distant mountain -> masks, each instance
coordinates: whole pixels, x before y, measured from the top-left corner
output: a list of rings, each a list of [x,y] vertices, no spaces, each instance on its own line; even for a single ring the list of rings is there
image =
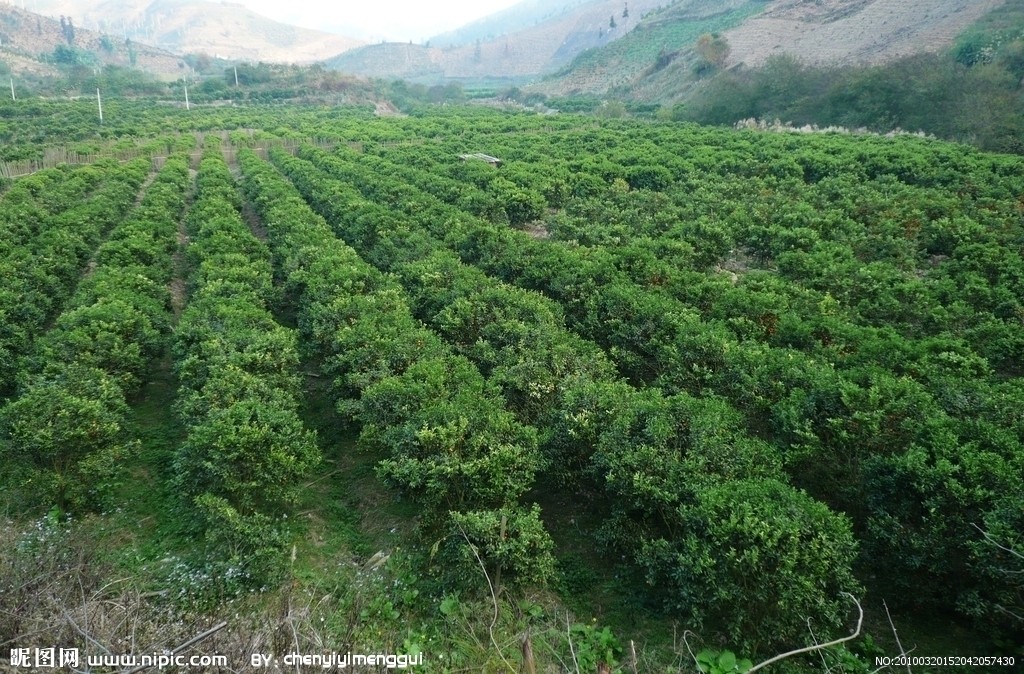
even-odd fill
[[[444,48],[461,46],[474,43],[478,40],[488,41],[526,29],[530,27],[559,17],[575,8],[588,3],[590,0],[525,0],[525,1],[456,29],[430,38],[427,42],[430,46]]]
[[[396,77],[425,82],[487,78],[491,77],[525,79],[556,71],[584,51],[612,43],[632,31],[643,15],[664,4],[666,0],[562,0],[543,4],[535,0],[527,0],[511,8],[430,41],[430,46],[389,44],[371,45],[350,51],[324,62],[327,67],[369,77]]]
[[[427,45],[381,43],[352,50],[324,62],[329,67],[368,77],[402,78],[426,83],[509,79],[550,95],[618,92],[649,100],[675,100],[695,85],[698,59],[694,48],[698,37],[705,33],[722,34],[729,48],[724,68],[761,65],[772,54],[789,53],[811,64],[879,63],[905,55],[946,49],[963,30],[1008,0],[667,0],[526,0],[508,9],[432,39]]]
[[[39,12],[52,16],[70,16],[77,25],[113,36],[149,44],[180,53],[205,53],[219,58],[253,61],[304,63],[321,60],[362,44],[358,39],[297,27],[278,22],[246,9],[243,5],[231,2],[208,2],[204,0],[32,0]]]
[[[1006,0],[822,0],[777,0],[763,4],[763,11],[751,15],[721,31],[730,49],[724,68],[758,67],[772,55],[789,54],[809,65],[854,65],[877,64],[914,54],[936,52],[949,48],[960,34],[992,10],[1007,4]],[[632,97],[648,100],[673,100],[686,97],[695,83],[694,70],[696,59],[692,41],[668,53],[668,59],[624,80],[620,90]],[[569,78],[544,83],[548,91],[564,91]]]
[[[0,59],[12,72],[44,76],[57,74],[57,67],[52,63],[56,54],[101,66],[112,65],[140,69],[166,80],[179,79],[188,69],[181,57],[162,49],[101,34],[81,27],[73,21],[69,27],[58,20],[21,10],[11,5],[0,4]]]

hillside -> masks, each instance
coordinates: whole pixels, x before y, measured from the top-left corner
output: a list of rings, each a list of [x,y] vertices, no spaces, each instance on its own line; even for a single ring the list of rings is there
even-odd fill
[[[460,45],[444,49],[433,46],[387,44],[371,45],[342,54],[325,62],[328,67],[368,77],[400,77],[421,81],[433,81],[495,77],[529,79],[558,69],[586,50],[610,44],[629,34],[637,25],[641,16],[656,9],[664,0],[591,0],[579,5],[553,5],[550,10],[556,14],[539,23],[523,26],[523,21],[486,20],[480,23],[479,41],[451,38]],[[507,10],[513,16],[532,16],[528,12],[518,15],[513,11],[535,5],[532,0]],[[523,27],[486,38],[501,25],[507,28],[517,25]],[[615,27],[610,27],[614,16]]]
[[[729,60],[731,64],[761,65],[773,53],[788,53],[809,64],[853,64],[876,63],[915,53],[937,51],[951,45],[957,35],[992,9],[1004,4],[1007,0],[932,0],[927,3],[905,0],[782,0],[772,3],[767,11],[724,33],[732,49]]]
[[[1006,0],[937,0],[924,7],[910,0],[786,0],[712,3],[722,11],[709,16],[709,3],[682,1],[642,21],[630,38],[580,57],[557,76],[535,87],[546,94],[604,93],[617,86],[617,92],[643,100],[666,101],[687,97],[699,78],[694,72],[697,61],[693,48],[697,37],[703,32],[720,32],[730,47],[725,68],[761,66],[770,55],[788,54],[812,65],[857,65],[881,63],[916,53],[932,53],[950,47],[956,36],[991,10],[1005,4]]]
[[[180,53],[203,53],[227,59],[296,63],[316,61],[358,46],[361,42],[353,38],[293,26],[275,21],[251,11],[236,3],[199,0],[41,0],[37,4],[40,12],[53,16],[72,16],[77,24],[105,33],[146,43]]]
[[[56,49],[62,47],[75,50],[75,58],[82,61],[81,65],[89,65],[130,67],[143,70],[163,79],[179,79],[187,67],[180,57],[165,50],[134,42],[110,37],[75,25],[71,40],[59,21],[3,4],[0,9],[0,58],[13,73],[40,76],[56,75],[57,69],[51,61]]]
[[[462,26],[454,30],[431,37],[426,43],[438,47],[445,48],[474,43],[477,40],[488,41],[507,34],[513,33],[562,15],[581,5],[586,4],[588,0],[525,0],[513,6]]]
[[[328,67],[369,77],[403,78],[426,83],[508,77],[523,85],[532,82],[530,90],[550,95],[616,92],[647,100],[674,100],[687,94],[696,83],[694,44],[702,33],[721,32],[730,48],[725,67],[760,66],[772,54],[791,54],[809,64],[843,65],[880,63],[911,54],[936,52],[950,46],[957,35],[1006,0],[936,0],[925,5],[907,0],[678,0],[665,6],[663,1],[570,0],[549,4],[526,0],[513,7],[434,38],[425,45],[380,44],[349,51],[325,62]]]
[[[560,72],[536,88],[546,93],[556,94],[603,93],[616,86],[625,86],[651,72],[657,62],[667,54],[690,48],[701,34],[722,31],[743,22],[763,10],[765,3],[757,0],[681,0],[646,17],[623,39],[598,49],[586,51]]]

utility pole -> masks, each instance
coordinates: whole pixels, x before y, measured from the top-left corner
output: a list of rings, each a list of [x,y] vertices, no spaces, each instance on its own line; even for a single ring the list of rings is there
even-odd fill
[[[97,88],[97,99],[99,115],[100,124],[103,125],[103,115],[101,98],[100,94],[100,90],[101,89]]]

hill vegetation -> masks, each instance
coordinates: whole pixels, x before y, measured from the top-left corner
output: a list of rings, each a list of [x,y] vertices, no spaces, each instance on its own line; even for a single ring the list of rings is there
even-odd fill
[[[181,57],[164,50],[88,30],[62,16],[60,21],[22,10],[10,4],[0,4],[0,66],[7,72],[26,76],[32,79],[60,76],[62,68],[76,67],[92,71],[97,68],[135,69],[164,80],[178,79],[186,73],[186,65]]]
[[[719,73],[694,95],[677,117],[715,124],[731,124],[743,119],[777,119],[797,125],[814,124],[887,131],[898,128],[914,131],[922,130],[941,137],[959,140],[1002,152],[1024,153],[1024,97],[1021,93],[1021,83],[1024,79],[1024,4],[1013,2],[994,12],[963,34],[951,48],[941,53],[910,56],[883,65],[835,67],[807,65],[791,56],[771,57],[763,67]]]

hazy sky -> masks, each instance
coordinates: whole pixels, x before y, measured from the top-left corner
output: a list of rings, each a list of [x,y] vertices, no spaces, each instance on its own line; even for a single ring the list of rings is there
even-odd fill
[[[515,4],[520,0],[442,0],[431,2],[420,0],[351,0],[333,3],[310,0],[239,0],[242,4],[259,13],[274,19],[306,27],[345,33],[353,36],[371,40],[422,41],[435,34],[449,30]]]

